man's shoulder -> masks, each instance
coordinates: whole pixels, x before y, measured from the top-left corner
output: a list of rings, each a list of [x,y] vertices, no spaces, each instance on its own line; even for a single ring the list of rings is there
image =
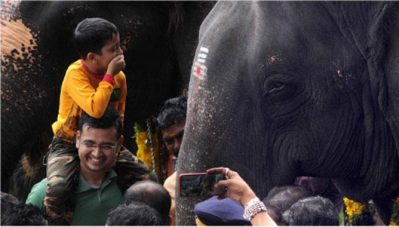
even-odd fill
[[[35,184],[32,188],[32,192],[35,188],[35,190],[45,190],[47,186],[48,181],[47,178],[42,179],[40,182],[39,182]]]
[[[48,182],[47,178],[44,178],[43,180],[37,183],[32,187],[31,192],[30,192],[26,201],[26,204],[31,204],[39,208],[42,208],[43,206],[43,201],[45,196],[45,192],[47,188],[47,182]]]
[[[166,190],[170,193],[174,193],[175,192],[175,188],[176,182],[177,173],[176,170],[173,174],[168,177],[167,178],[165,181],[163,186],[164,186]]]

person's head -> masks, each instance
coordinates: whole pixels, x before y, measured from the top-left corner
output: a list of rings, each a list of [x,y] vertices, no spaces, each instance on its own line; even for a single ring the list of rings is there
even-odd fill
[[[171,198],[168,192],[161,184],[148,180],[142,181],[137,182],[128,188],[124,196],[126,205],[133,202],[141,202],[146,204],[158,211],[162,218],[164,223],[169,224],[169,213],[171,205]]]
[[[1,225],[47,225],[47,221],[44,216],[41,210],[29,204],[20,203],[15,197],[6,193],[1,192]]]
[[[109,171],[115,164],[123,141],[122,130],[122,123],[118,113],[112,108],[108,107],[101,118],[97,119],[92,117],[85,113],[81,116],[79,123],[79,129],[76,135],[76,146],[80,160],[80,168],[82,174],[91,173],[103,174]]]
[[[129,204],[122,204],[117,207],[109,213],[105,224],[109,226],[114,225],[142,225],[140,226],[147,225],[166,225],[162,221],[161,217],[158,212],[153,208],[143,203],[139,202],[133,202]]]
[[[177,97],[166,100],[157,117],[158,126],[160,129],[162,134],[162,138],[168,151],[172,153],[177,157],[181,145],[182,139],[184,132],[184,128],[186,119],[187,105],[187,97],[182,96]]]
[[[329,199],[318,196],[315,196],[302,199],[293,204],[289,209],[284,212],[282,216],[285,222],[289,225],[339,225],[339,219],[338,214],[333,203]]]
[[[213,196],[213,197],[198,203],[194,207],[194,213],[196,216],[196,222],[198,226],[205,225],[251,225],[251,223],[243,217],[244,209],[242,205],[237,201],[230,198],[218,199],[217,196]]]
[[[78,23],[75,29],[73,39],[75,47],[81,59],[85,60],[91,67],[95,72],[99,74],[103,74],[106,72],[109,62],[115,57],[119,55],[124,54],[120,46],[120,41],[119,32],[116,26],[112,23],[104,19],[100,18],[87,18]]]
[[[281,216],[283,212],[290,208],[292,204],[303,198],[311,196],[311,194],[305,187],[299,186],[288,185],[288,186],[275,187],[271,189],[267,195],[263,200],[263,201],[269,212],[272,219],[278,224],[284,224],[283,220]]]

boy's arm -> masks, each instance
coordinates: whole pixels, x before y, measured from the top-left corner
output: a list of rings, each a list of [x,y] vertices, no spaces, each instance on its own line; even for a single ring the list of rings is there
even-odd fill
[[[124,74],[122,72],[123,78],[123,79],[121,83],[121,96],[120,101],[118,107],[118,111],[120,115],[122,122],[124,122],[124,118],[126,102],[127,91],[127,87],[126,78]]]
[[[32,187],[31,191],[29,194],[25,203],[28,204],[32,204],[32,205],[41,209],[43,208],[43,204],[45,195],[45,193],[47,186],[47,179],[45,178],[40,182],[36,184]]]
[[[106,77],[101,81],[96,89],[91,85],[89,79],[81,71],[77,70],[71,70],[66,75],[67,79],[65,84],[67,92],[71,97],[76,104],[84,111],[91,116],[95,118],[100,118],[104,113],[108,105],[112,92],[113,88],[113,84],[107,81]]]

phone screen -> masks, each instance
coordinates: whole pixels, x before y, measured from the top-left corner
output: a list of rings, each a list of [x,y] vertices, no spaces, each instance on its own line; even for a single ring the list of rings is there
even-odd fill
[[[223,174],[217,174],[197,173],[185,173],[179,175],[179,186],[180,196],[184,197],[193,196],[211,196],[212,194],[213,189],[214,185],[215,184],[219,181],[225,179],[225,178]]]

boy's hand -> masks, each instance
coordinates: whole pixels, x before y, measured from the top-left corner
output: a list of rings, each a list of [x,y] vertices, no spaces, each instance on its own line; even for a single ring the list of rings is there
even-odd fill
[[[112,74],[110,75],[114,76],[118,73],[125,68],[126,64],[125,63],[124,56],[125,55],[121,54],[112,59],[109,64],[108,67],[106,74]]]

